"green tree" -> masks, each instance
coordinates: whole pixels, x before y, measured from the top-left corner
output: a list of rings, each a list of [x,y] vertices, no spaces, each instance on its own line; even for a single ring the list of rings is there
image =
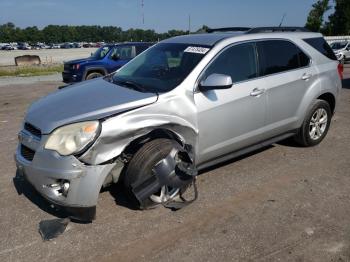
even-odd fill
[[[329,34],[336,35],[349,35],[350,33],[350,1],[348,0],[335,0],[335,2],[334,13],[329,16],[329,21],[326,26],[328,35]]]
[[[197,30],[196,33],[206,33],[209,28],[207,25],[202,25],[202,27]]]
[[[312,8],[308,16],[307,21],[305,27],[310,30],[315,32],[319,32],[323,23],[323,17],[326,11],[328,11],[330,8],[329,4],[329,0],[318,0],[317,2],[312,5]]]

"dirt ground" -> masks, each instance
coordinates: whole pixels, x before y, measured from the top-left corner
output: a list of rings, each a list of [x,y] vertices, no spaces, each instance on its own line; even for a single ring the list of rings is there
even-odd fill
[[[31,102],[56,89],[63,83],[42,81],[28,84],[10,84],[0,86],[0,261],[182,261],[350,261],[350,86],[350,66],[347,66],[339,106],[326,139],[318,146],[311,148],[299,148],[290,143],[281,143],[207,170],[198,177],[199,197],[197,201],[182,210],[175,212],[162,208],[146,211],[139,211],[130,209],[121,191],[115,187],[100,194],[97,210],[97,219],[91,224],[82,224],[70,223],[66,232],[55,240],[43,242],[38,232],[38,224],[40,220],[53,218],[48,207],[44,205],[40,197],[33,192],[22,187],[13,181],[16,171],[13,155],[17,144],[17,134],[26,109]]]

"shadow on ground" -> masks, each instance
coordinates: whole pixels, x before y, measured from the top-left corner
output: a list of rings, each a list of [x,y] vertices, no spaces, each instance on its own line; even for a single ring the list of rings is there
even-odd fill
[[[19,195],[23,195],[28,198],[28,199],[42,210],[54,216],[61,218],[65,218],[69,215],[66,212],[53,205],[50,203],[38,193],[35,189],[26,179],[19,175],[19,173],[17,170],[16,175],[13,179],[13,183],[15,187],[18,194]]]

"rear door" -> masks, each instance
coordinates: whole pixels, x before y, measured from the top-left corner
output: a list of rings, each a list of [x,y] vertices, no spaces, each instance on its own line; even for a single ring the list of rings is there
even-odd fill
[[[257,47],[259,59],[259,65],[260,75],[264,81],[263,86],[266,91],[267,99],[266,131],[270,137],[274,136],[293,129],[298,120],[297,115],[297,111],[308,87],[316,78],[316,69],[310,66],[311,60],[302,50],[293,43],[287,40],[275,39],[277,40],[265,40],[257,42]]]

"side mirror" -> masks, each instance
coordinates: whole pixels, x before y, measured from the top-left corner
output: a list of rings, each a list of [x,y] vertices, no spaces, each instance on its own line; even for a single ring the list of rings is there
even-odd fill
[[[116,61],[120,59],[120,56],[119,55],[115,53],[115,55],[114,53],[111,57],[112,60]]]
[[[208,77],[199,84],[199,90],[203,92],[210,90],[221,89],[226,89],[231,88],[233,84],[232,81],[231,76],[226,75],[222,74],[214,74],[216,73],[209,75]]]

